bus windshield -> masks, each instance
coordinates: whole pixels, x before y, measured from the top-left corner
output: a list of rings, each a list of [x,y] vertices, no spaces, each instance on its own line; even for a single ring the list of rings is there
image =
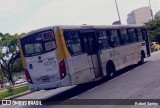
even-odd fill
[[[25,37],[21,39],[22,49],[24,53],[24,54],[26,57],[30,56],[34,56],[46,53],[52,51],[56,48],[56,45],[54,37],[53,31],[49,30],[51,31],[45,31],[30,35],[26,36]]]

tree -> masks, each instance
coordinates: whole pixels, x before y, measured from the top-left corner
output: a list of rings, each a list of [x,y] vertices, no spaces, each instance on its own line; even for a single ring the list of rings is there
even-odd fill
[[[0,63],[1,69],[3,73],[3,74],[14,86],[14,82],[12,77],[14,74],[16,69],[14,69],[18,66],[17,61],[20,57],[19,49],[18,44],[18,38],[21,36],[17,34],[13,35],[11,35],[8,33],[4,34],[4,35],[2,34],[0,42],[0,47],[4,49],[0,51],[0,61],[1,61]]]
[[[160,17],[160,10],[157,12],[156,13],[154,17],[155,18],[156,18]]]
[[[3,87],[4,80],[4,76],[1,69],[0,70],[0,87]]]
[[[147,25],[149,32],[150,36],[148,37],[150,37],[150,41],[155,42],[156,42],[160,43],[160,17],[159,17],[155,19],[154,20],[149,22]]]
[[[19,73],[21,73],[22,69],[23,69],[22,62],[21,58],[20,57],[14,62],[13,67],[11,71]]]
[[[3,76],[2,70],[0,68],[0,81],[3,80],[4,77]]]
[[[1,39],[3,35],[0,31],[0,37]]]

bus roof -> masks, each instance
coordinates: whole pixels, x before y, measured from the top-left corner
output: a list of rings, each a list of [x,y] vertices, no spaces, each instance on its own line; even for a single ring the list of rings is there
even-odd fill
[[[49,27],[40,28],[40,29],[33,30],[27,33],[26,33],[20,37],[20,39],[25,37],[29,35],[31,35],[38,32],[44,31],[49,29],[53,29],[53,26],[49,26]]]
[[[108,28],[113,29],[124,28],[128,28],[141,27],[145,27],[145,25],[140,24],[142,25],[136,25],[132,24],[134,25],[64,25],[58,26],[62,29],[110,29]]]
[[[34,30],[31,31],[27,33],[20,37],[21,38],[23,38],[27,36],[38,32],[43,31],[50,29],[56,28],[59,27],[61,29],[114,29],[127,28],[142,27],[146,27],[146,26],[142,24],[138,25],[136,24],[132,24],[134,25],[59,25],[46,27]]]

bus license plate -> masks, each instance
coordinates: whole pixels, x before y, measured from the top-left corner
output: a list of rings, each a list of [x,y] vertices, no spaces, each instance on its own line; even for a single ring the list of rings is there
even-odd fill
[[[42,79],[43,82],[49,82],[50,80],[48,76],[43,76]]]

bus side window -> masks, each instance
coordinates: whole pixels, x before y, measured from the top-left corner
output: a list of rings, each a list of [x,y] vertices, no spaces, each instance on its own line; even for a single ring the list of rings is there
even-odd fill
[[[109,36],[107,34],[106,30],[98,30],[97,33],[98,41],[99,47],[100,49],[104,49],[110,47],[109,40]]]
[[[116,30],[110,30],[110,40],[113,47],[116,46],[120,46],[120,37],[118,35],[118,31]]]
[[[124,45],[129,43],[129,39],[128,34],[126,29],[121,29],[120,32],[122,44]]]
[[[81,39],[82,51],[86,53],[90,53],[91,52],[89,47],[88,44],[87,38],[88,37],[84,36],[85,37],[81,36]]]
[[[136,30],[137,32],[138,40],[140,43],[143,39],[142,40],[142,35],[141,28],[137,28]]]
[[[96,53],[98,48],[96,39],[95,34],[96,33],[92,31],[92,32],[87,31],[85,32],[80,32],[81,38],[82,49],[83,51],[84,52],[90,55],[93,54],[95,54]]]
[[[80,44],[80,39],[78,31],[68,31],[64,32],[64,35],[68,50],[71,54],[72,55],[77,55],[82,53],[81,42]]]
[[[128,29],[129,36],[131,44],[133,42],[137,42],[137,37],[135,31],[135,29],[131,28],[133,29]]]
[[[145,42],[147,36],[147,32],[146,29],[141,29],[142,31],[142,38]]]

